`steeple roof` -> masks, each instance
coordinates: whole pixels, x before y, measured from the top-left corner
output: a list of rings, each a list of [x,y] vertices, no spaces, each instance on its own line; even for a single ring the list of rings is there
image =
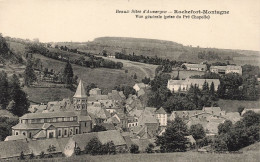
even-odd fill
[[[82,82],[80,79],[75,95],[72,97],[77,98],[86,98],[87,96],[85,92],[85,90]]]

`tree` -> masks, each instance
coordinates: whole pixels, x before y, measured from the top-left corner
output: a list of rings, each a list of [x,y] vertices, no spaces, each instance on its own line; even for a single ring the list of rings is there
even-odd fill
[[[206,134],[202,125],[201,124],[197,124],[195,125],[191,125],[190,130],[189,130],[191,135],[192,135],[195,140],[202,139],[206,136]]]
[[[132,144],[130,148],[130,153],[137,154],[139,153],[139,146],[135,144]]]
[[[244,106],[239,106],[237,110],[239,112],[240,116],[241,114],[245,108]]]
[[[29,158],[32,159],[35,157],[34,153],[32,151]]]
[[[31,60],[29,59],[28,58],[26,68],[24,72],[24,79],[25,85],[29,87],[35,80],[36,82],[36,76],[33,69],[33,64]]]
[[[86,154],[97,155],[102,154],[102,145],[100,141],[95,137],[94,138],[93,137],[87,145],[86,144],[85,150]]]
[[[44,158],[45,156],[45,154],[43,150],[40,154],[40,159]]]
[[[146,78],[142,79],[142,82],[145,84],[149,84],[150,82],[150,78],[144,77]]]
[[[25,158],[25,156],[22,150],[20,154],[19,160],[24,160]]]
[[[188,134],[188,130],[186,125],[180,117],[176,117],[174,121],[169,123],[169,126],[168,124],[164,134],[161,136],[157,136],[156,143],[157,146],[161,146],[160,147],[161,152],[181,152],[186,151],[188,140],[185,136],[189,135]]]
[[[80,155],[81,151],[79,147],[75,147],[74,150],[75,155]]]
[[[104,50],[102,50],[102,55],[105,57],[107,57],[107,52],[104,48]]]
[[[0,141],[4,141],[6,137],[10,135],[11,133],[12,135],[12,127],[16,125],[16,123],[17,125],[19,121],[18,118],[12,118],[4,117],[0,117]]]
[[[63,75],[65,84],[70,85],[73,83],[73,70],[71,65],[69,61],[67,61],[67,62],[64,69]]]
[[[260,124],[260,114],[258,114],[252,111],[250,111],[246,112],[244,115],[243,113],[243,117],[242,121],[246,127],[248,127],[252,126],[256,124]]]
[[[218,134],[224,134],[228,132],[228,130],[229,132],[232,126],[232,122],[230,120],[226,120],[224,123],[220,123],[218,127]]]
[[[227,151],[228,149],[227,145],[224,138],[226,137],[223,136],[219,136],[221,137],[216,138],[213,143],[213,147],[215,150],[216,151]]]
[[[92,132],[96,132],[105,131],[107,130],[104,126],[100,125],[96,125],[92,128]]]
[[[154,150],[154,146],[151,142],[147,147],[146,149],[146,153],[154,153],[153,148]]]
[[[8,83],[7,74],[3,71],[1,72],[0,73],[0,108],[5,109],[6,109],[7,106],[9,101]]]
[[[111,142],[105,143],[102,147],[102,154],[114,154],[112,155],[116,154],[116,148],[114,143],[112,142],[114,141],[109,141]]]
[[[137,78],[136,72],[133,77],[134,79],[138,79]]]
[[[12,101],[13,99],[14,105],[11,111],[14,115],[21,116],[28,112],[29,103],[27,97],[26,93],[21,89],[20,84],[18,77],[14,74],[11,79],[10,84],[10,97]]]

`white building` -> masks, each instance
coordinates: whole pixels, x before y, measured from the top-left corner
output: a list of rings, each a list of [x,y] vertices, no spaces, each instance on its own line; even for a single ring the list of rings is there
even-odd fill
[[[161,108],[155,111],[156,117],[158,119],[160,126],[167,126],[167,114],[163,108],[161,106]]]
[[[192,64],[184,63],[183,66],[185,66],[187,70],[202,71],[206,71],[207,70],[207,66],[204,64]]]
[[[236,73],[237,73],[241,75],[242,75],[242,67],[240,66],[230,65],[226,65],[228,66],[211,66],[210,68],[210,72],[221,74]]]

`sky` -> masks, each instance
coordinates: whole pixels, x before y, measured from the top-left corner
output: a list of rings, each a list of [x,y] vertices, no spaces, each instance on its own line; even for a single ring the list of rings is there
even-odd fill
[[[142,1],[138,0],[0,0],[0,32],[5,36],[33,39],[38,37],[41,42],[49,42],[66,41],[81,42],[92,41],[94,38],[108,36],[146,38],[168,40],[186,45],[232,49],[256,50],[260,51],[260,0],[227,0],[220,2],[220,0],[145,0]],[[116,13],[117,8],[119,10],[165,10],[169,11],[178,10],[226,10],[231,13],[227,15],[211,15],[210,20],[185,19],[170,19],[166,20],[162,19],[139,19],[135,18],[135,14],[120,14]],[[159,14],[150,14],[154,16]]]

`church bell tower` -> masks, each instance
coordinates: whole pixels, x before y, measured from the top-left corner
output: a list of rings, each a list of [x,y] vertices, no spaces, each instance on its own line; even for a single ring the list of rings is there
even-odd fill
[[[75,95],[73,96],[73,100],[74,110],[87,110],[87,95],[86,95],[84,87],[82,82],[80,79]]]

